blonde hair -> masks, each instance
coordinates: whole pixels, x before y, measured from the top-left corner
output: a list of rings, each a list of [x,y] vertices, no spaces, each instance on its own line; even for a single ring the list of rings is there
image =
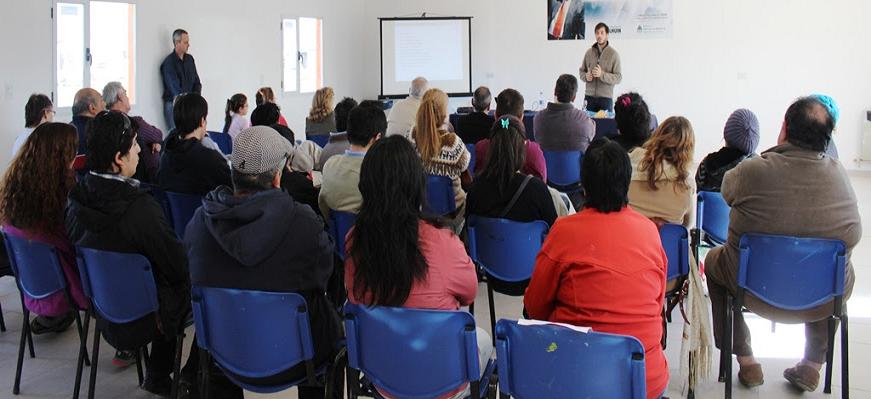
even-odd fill
[[[334,92],[331,87],[323,87],[315,92],[315,94],[312,100],[312,107],[309,114],[308,119],[315,122],[319,122],[322,121],[333,112],[333,106]]]
[[[422,159],[426,161],[430,160],[436,157],[440,151],[442,146],[440,128],[444,123],[447,116],[448,102],[448,97],[446,93],[438,89],[434,88],[426,91],[423,96],[416,117],[416,123],[415,127],[412,131],[412,136],[416,144],[419,153]]]
[[[648,187],[653,191],[657,190],[656,182],[663,174],[663,166],[666,161],[674,167],[678,174],[675,183],[675,190],[679,188],[687,191],[691,189],[687,181],[694,151],[694,132],[690,121],[683,117],[677,116],[666,119],[655,131],[651,137],[644,145],[646,152],[640,164],[639,171],[646,171]]]

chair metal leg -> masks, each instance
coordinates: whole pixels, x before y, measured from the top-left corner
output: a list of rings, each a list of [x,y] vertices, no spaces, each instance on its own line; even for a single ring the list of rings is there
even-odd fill
[[[84,327],[78,311],[76,309],[75,314],[76,322],[79,335],[80,344],[79,347],[79,353],[77,358],[75,382],[74,383],[74,391],[73,398],[77,399],[79,396],[81,385],[81,378],[83,371],[83,366],[85,362],[88,362],[86,349],[87,335],[86,324]]]
[[[2,311],[2,304],[0,304],[0,332],[4,332],[7,331],[6,325],[5,322]]]
[[[99,356],[100,332],[95,323],[94,335],[92,352],[92,358],[89,383],[88,399],[93,399],[95,394],[95,387],[96,377],[98,365]]]
[[[469,306],[469,313],[473,315],[474,315],[474,308],[475,304],[473,301]]]
[[[849,369],[848,352],[849,354],[848,345],[848,317],[845,310],[840,318],[841,324],[841,352],[842,372],[841,370],[842,377],[841,386],[843,399],[849,399]]]
[[[143,349],[141,348],[136,350],[136,368],[138,380],[138,386],[142,386],[144,380],[143,377],[142,356],[141,354]]]
[[[727,358],[728,355],[726,349],[727,331],[727,323],[724,319],[722,326],[720,333],[721,341],[720,356],[718,376],[718,381],[722,383],[726,381],[725,375]],[[724,304],[726,313],[723,317],[726,319],[728,319],[731,307],[728,300],[728,294],[726,294],[726,298],[724,298]]]
[[[828,331],[828,343],[826,355],[826,367],[824,383],[824,393],[829,394],[831,393],[832,376],[833,369],[832,365],[833,361],[834,345],[834,341],[836,330],[835,320],[834,317],[830,317],[827,321]]]
[[[490,334],[491,332],[491,336],[493,343],[494,349],[496,345],[495,338],[496,338],[495,331],[495,326],[496,322],[495,311],[494,297],[492,288],[487,281],[488,296],[489,308],[491,329]]]
[[[85,317],[83,322],[82,339],[82,348],[84,352],[84,365],[90,367],[91,363],[87,350],[87,340],[89,331],[90,321],[90,312],[85,311]]]
[[[210,396],[209,388],[210,382],[210,375],[211,362],[210,357],[207,351],[201,348],[200,347],[199,354],[199,373],[200,385],[199,389],[202,398],[209,398]]]
[[[35,358],[34,344],[33,343],[32,332],[29,327],[29,322],[28,324],[27,335],[26,337],[29,350],[29,355],[31,358]]]
[[[23,310],[22,328],[21,332],[15,379],[13,389],[13,394],[17,396],[20,392],[20,386],[21,374],[23,363],[25,345],[29,334],[29,313],[25,307]]]
[[[359,381],[360,374],[359,370],[356,370],[350,367],[346,367],[346,372],[348,392],[348,399],[357,399],[359,395],[360,385],[360,379]]]
[[[35,358],[35,354],[32,336],[32,333],[30,327],[30,313],[25,304],[24,298],[23,294],[20,294],[21,306],[22,304],[23,321],[26,328],[21,329],[26,332],[26,339],[29,349],[29,354],[31,358]]]
[[[727,308],[726,306],[727,312],[725,333],[723,346],[726,350],[725,365],[725,393],[724,397],[727,399],[731,399],[732,393],[732,359],[733,337],[733,328],[734,318],[733,300],[731,295],[726,294]]]
[[[170,399],[176,399],[178,394],[178,390],[180,377],[180,365],[182,356],[183,346],[183,342],[185,335],[183,331],[179,332],[176,338],[175,359],[173,369],[173,376]]]

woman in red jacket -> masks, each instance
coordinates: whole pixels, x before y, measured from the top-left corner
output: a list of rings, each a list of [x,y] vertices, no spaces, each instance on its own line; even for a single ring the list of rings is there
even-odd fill
[[[626,152],[615,142],[600,138],[590,146],[583,160],[582,182],[586,197],[585,207],[580,213],[557,220],[538,255],[534,271],[523,301],[530,318],[590,327],[595,331],[633,336],[641,342],[645,349],[648,398],[659,398],[667,387],[669,375],[667,362],[661,347],[662,330],[662,313],[665,290],[667,262],[655,224],[628,206],[628,190],[632,168]]]

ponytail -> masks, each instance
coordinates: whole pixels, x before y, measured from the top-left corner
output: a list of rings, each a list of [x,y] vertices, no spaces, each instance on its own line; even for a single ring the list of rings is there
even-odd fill
[[[228,99],[226,104],[225,111],[225,124],[223,128],[223,133],[228,133],[229,128],[231,124],[232,120],[231,112],[232,108],[232,104],[231,100]]]

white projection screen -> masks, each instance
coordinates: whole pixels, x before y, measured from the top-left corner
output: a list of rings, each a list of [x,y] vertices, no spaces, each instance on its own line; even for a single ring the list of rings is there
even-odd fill
[[[380,18],[381,46],[381,98],[402,98],[407,96],[411,80],[418,76],[422,76],[428,79],[430,87],[438,88],[453,96],[470,96],[472,91],[471,70],[471,17],[423,17],[419,18]]]

